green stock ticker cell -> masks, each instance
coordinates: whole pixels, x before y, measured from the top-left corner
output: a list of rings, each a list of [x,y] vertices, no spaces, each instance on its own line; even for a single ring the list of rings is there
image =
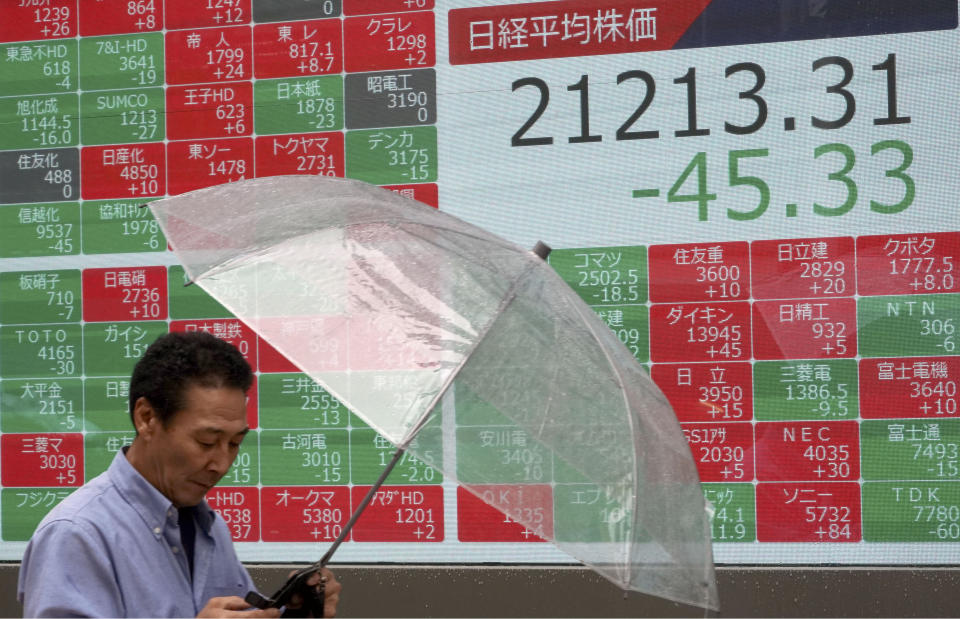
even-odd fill
[[[83,327],[84,374],[88,377],[115,376],[129,376],[135,364],[143,355],[150,343],[169,330],[166,321],[135,321],[133,322],[85,323]]]
[[[162,32],[99,37],[85,37],[80,39],[79,46],[80,71],[79,76],[80,88],[84,91],[123,89],[151,86],[161,86],[164,82],[164,40]]]
[[[133,427],[129,412],[129,374],[125,376],[119,376],[99,378],[85,378],[83,382],[84,404],[84,431],[89,432],[122,432],[131,431]]]
[[[960,324],[960,293],[870,297],[858,299],[857,334],[860,355],[866,357],[899,356],[935,356],[959,354],[956,329]]]
[[[588,305],[625,305],[646,303],[648,296],[647,263],[647,251],[645,246],[623,246],[617,247],[573,248],[553,249],[548,258],[548,262],[557,272],[578,294]]]
[[[862,512],[864,540],[870,542],[960,542],[960,482],[935,482],[899,481],[895,482],[864,482],[862,489]]]
[[[344,485],[350,482],[349,439],[347,430],[261,430],[259,434],[259,454],[261,461],[262,485]]]
[[[77,94],[65,94],[25,95],[16,97],[0,98],[0,142],[5,150],[62,147],[78,146],[79,142],[79,98]]]
[[[81,321],[81,272],[77,270],[49,270],[47,271],[10,271],[0,273],[0,324],[9,325],[47,324],[52,323],[77,322]]]
[[[75,432],[80,430],[83,417],[83,380],[78,378],[48,379],[4,380],[0,381],[0,432],[15,433]]]
[[[233,314],[197,285],[185,285],[188,280],[182,265],[169,266],[167,281],[168,281],[168,300],[170,319],[215,318],[232,318]]]
[[[250,432],[245,438],[241,445],[237,455],[229,470],[218,483],[219,486],[256,486],[259,482],[260,471],[259,458],[258,433]]]
[[[442,463],[442,451],[440,443],[440,432],[438,428],[424,428],[416,437],[388,477],[385,483],[394,485],[407,484],[441,484],[443,475],[432,465],[439,467]],[[393,457],[396,449],[391,443],[372,429],[353,429],[350,434],[351,456],[351,481],[355,484],[373,484]]]
[[[74,38],[54,41],[36,41],[11,43],[0,45],[0,58],[4,58],[3,83],[3,96],[33,94],[69,92],[77,90],[78,66],[78,43]]]
[[[85,92],[80,96],[80,124],[84,145],[125,144],[162,141],[165,136],[165,100],[163,88],[156,87],[126,90]]]
[[[40,325],[0,326],[0,376],[6,378],[58,378],[77,377],[81,376],[82,340],[80,324],[46,324]]]
[[[492,405],[483,400],[464,385],[459,383],[455,383],[454,391],[455,413],[455,419],[458,427],[477,426],[508,426],[514,423]]]
[[[254,127],[258,135],[336,131],[343,128],[344,107],[343,80],[339,75],[257,80],[254,84]]]
[[[166,251],[166,239],[148,208],[141,208],[148,200],[106,200],[102,201],[86,201],[81,205],[83,254],[160,252]]]
[[[593,306],[593,309],[604,322],[617,336],[638,361],[642,363],[649,361],[649,309],[644,305],[606,305],[602,306]]]
[[[485,484],[547,483],[553,480],[553,460],[551,451],[533,439],[528,432],[515,426],[480,426],[476,427],[459,427],[456,431],[457,478],[464,483]]]
[[[0,492],[0,541],[20,541],[25,542],[29,540],[44,516],[72,492],[74,488],[2,488]]]
[[[755,493],[753,485],[749,483],[728,484],[704,483],[702,485],[705,499],[711,504],[713,511],[711,522],[712,538],[714,542],[751,542],[756,540],[756,524]]]
[[[74,255],[80,253],[80,208],[77,202],[12,205],[0,206],[0,258],[38,257],[47,256]]]
[[[396,184],[430,182],[437,181],[437,131],[435,126],[348,131],[345,138],[346,176],[374,184]]]
[[[131,444],[135,435],[133,429],[125,432],[97,432],[89,433],[84,436],[84,481],[88,481],[107,470],[116,455],[123,447]]]
[[[853,359],[834,359],[830,360],[809,360],[758,362],[753,366],[754,404],[754,415],[758,420],[769,421],[854,419],[858,416],[858,385],[857,362]]]
[[[262,373],[259,378],[258,387],[259,409],[259,423],[261,428],[271,429],[282,428],[291,429],[346,428],[349,421],[349,412],[340,401],[330,394],[304,373]]]
[[[861,476],[867,480],[919,480],[943,482],[950,481],[960,481],[960,419],[927,420],[923,419],[884,419],[880,420],[864,420],[860,426],[861,462]]]
[[[554,486],[554,532],[556,540],[562,542],[619,542],[631,539],[642,541],[648,538],[641,531],[635,537],[631,529],[632,520],[625,505],[621,499],[625,494],[616,487],[606,487],[593,484],[571,484],[559,483]]]

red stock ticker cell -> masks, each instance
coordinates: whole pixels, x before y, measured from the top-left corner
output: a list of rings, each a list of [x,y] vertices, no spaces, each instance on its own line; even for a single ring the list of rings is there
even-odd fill
[[[346,72],[356,72],[398,69],[411,69],[435,66],[435,50],[434,13],[430,11],[356,17],[349,17],[343,20],[343,36],[345,41],[365,41],[364,45],[350,46],[345,53],[344,64]]]
[[[438,187],[437,183],[425,183],[423,184],[414,184],[384,185],[383,187],[390,190],[438,209],[439,202]]]
[[[444,528],[443,489],[439,486],[382,486],[376,493],[373,498],[357,521],[352,532],[353,540],[359,542],[441,542],[444,538]],[[352,491],[353,504],[357,506],[370,489],[370,486],[353,486]]]
[[[261,331],[272,334],[275,346],[263,339],[259,339],[260,371],[265,372],[298,372],[303,371],[291,361],[296,360],[311,372],[322,371],[342,371],[356,366],[350,363],[350,343],[352,324],[349,316],[334,314],[318,314],[313,316],[275,317],[260,317],[257,324]]]
[[[190,0],[165,0],[164,7],[166,29],[171,30],[186,28],[228,26],[249,23],[251,19],[251,0],[210,0],[206,1]]]
[[[301,370],[287,358],[276,350],[277,349],[264,339],[258,336],[257,339],[259,368],[261,372],[272,373],[281,373],[300,372]]]
[[[230,531],[232,540],[236,542],[259,541],[260,537],[260,502],[257,488],[251,487],[228,487],[218,486],[209,491],[205,498],[209,505],[222,516]]]
[[[159,0],[115,0],[107,2],[97,0],[95,1],[81,1],[77,3],[79,10],[79,27],[81,36],[94,36],[159,31],[162,27],[163,3]]]
[[[855,421],[837,421],[833,422],[762,422],[755,425],[756,478],[761,481],[856,481],[860,474],[859,426]]]
[[[752,417],[753,404],[752,367],[749,362],[730,362],[726,363],[700,363],[658,364],[652,365],[651,376],[667,398],[681,422],[749,421]]]
[[[344,145],[344,134],[338,131],[333,132],[262,136],[255,137],[256,176],[310,174],[343,177],[345,164]]]
[[[241,80],[248,80],[252,75],[252,34],[250,26],[235,26],[231,27],[186,29],[167,32],[165,36],[165,76],[167,84],[193,84]]]
[[[748,482],[754,479],[754,447],[753,426],[749,423],[713,423],[697,424],[683,423],[681,428],[688,442],[702,482]]]
[[[345,15],[363,15],[409,11],[433,10],[434,6],[434,0],[343,0],[343,11]]]
[[[261,509],[261,536],[263,541],[280,542],[330,542],[336,538],[351,515],[351,502],[349,489],[345,486],[291,486],[287,487],[262,487],[260,499]]]
[[[88,322],[150,320],[166,320],[168,309],[167,269],[163,266],[148,266],[146,267],[117,267],[84,269],[82,275],[83,320]]]
[[[544,542],[543,536],[553,538],[553,493],[549,485],[473,485],[471,491],[463,487],[457,487],[457,504],[458,540],[464,542]],[[510,509],[515,518],[521,518],[530,523],[533,528],[526,527],[477,496],[474,492]]]
[[[857,239],[857,263],[858,291],[860,295],[909,294],[928,294],[957,292],[960,288],[960,232],[944,232],[895,235],[864,236]]]
[[[176,142],[170,142],[167,146],[170,169],[168,176],[168,193],[174,195],[197,189],[252,177],[254,169],[254,149],[253,138],[234,138],[232,139],[200,140],[187,140]]]
[[[850,237],[833,237],[781,240],[755,241],[751,243],[752,279],[752,294],[755,299],[797,298],[851,296],[855,293],[856,281],[854,247],[854,239]]]
[[[81,193],[84,200],[105,199],[139,198],[163,196],[166,192],[166,149],[163,143],[99,146],[82,147],[81,152]]]
[[[347,345],[340,348],[348,351],[350,369],[355,370],[373,370],[377,371],[406,370],[413,368],[429,367],[435,358],[435,353],[426,342],[407,339],[397,342],[392,341],[402,328],[402,316],[382,316],[369,314],[350,316],[348,324]],[[363,286],[362,282],[352,281],[349,286]]]
[[[756,486],[757,538],[758,542],[856,542],[862,540],[860,486],[857,482],[808,483],[761,483]]]
[[[84,458],[83,437],[80,433],[34,434],[8,434],[0,435],[0,481],[3,487],[62,487],[79,486],[84,483]]]
[[[23,3],[12,0],[3,0],[2,5],[3,13],[0,22],[0,42],[30,41],[48,39],[59,39],[76,36],[78,19],[76,8],[76,0],[48,0],[42,3],[36,2]]]
[[[815,298],[774,301],[758,301],[753,304],[753,350],[755,358],[762,360],[852,358],[857,353],[856,320],[856,301],[852,298]]]
[[[638,52],[671,49],[711,0],[688,0],[684,2],[661,2],[654,8],[638,4],[631,0],[559,0],[548,2],[535,2],[452,9],[448,15],[450,61],[452,65]],[[624,25],[619,37],[597,37],[596,32],[603,29],[603,20],[612,14],[618,16]],[[500,36],[500,23],[527,25],[505,37]]]
[[[170,321],[170,332],[186,332],[199,331],[209,333],[230,343],[238,349],[255,372],[258,366],[257,359],[256,335],[248,326],[238,319],[189,319]]]
[[[343,65],[343,45],[341,19],[319,19],[315,20],[281,23],[258,24],[253,30],[255,59],[254,70],[256,79],[332,74],[340,73]]]
[[[956,395],[956,386],[960,381],[960,357],[915,357],[911,358],[884,358],[862,359],[859,363],[859,409],[862,417],[873,419],[908,418],[941,419],[955,417],[958,413],[958,401]]]
[[[253,90],[251,82],[235,82],[227,84],[202,84],[168,87],[166,91],[166,135],[169,140],[177,140],[221,137],[225,138],[242,136],[251,134],[253,130]]]
[[[750,307],[747,301],[730,302],[653,304],[650,309],[650,331],[659,335],[650,342],[651,358],[653,362],[737,361],[749,359],[751,352]]]
[[[725,243],[704,243],[673,245],[652,245],[648,250],[650,279],[649,284],[650,298],[653,303],[685,301],[722,301],[745,300],[750,297],[750,272],[749,247],[746,242],[729,242]]]

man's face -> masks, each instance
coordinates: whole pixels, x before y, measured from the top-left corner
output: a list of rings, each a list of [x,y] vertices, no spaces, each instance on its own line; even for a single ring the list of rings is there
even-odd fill
[[[138,439],[142,439],[145,448],[143,452],[144,476],[178,507],[191,506],[200,503],[204,496],[228,471],[249,428],[246,421],[246,394],[240,389],[224,387],[211,388],[191,384],[185,394],[185,407],[174,414],[165,428],[155,416],[138,425]]]

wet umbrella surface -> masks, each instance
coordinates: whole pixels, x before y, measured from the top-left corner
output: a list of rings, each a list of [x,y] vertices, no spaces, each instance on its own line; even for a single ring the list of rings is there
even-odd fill
[[[709,521],[694,461],[671,407],[637,361],[612,332],[540,256],[449,215],[383,189],[355,181],[318,176],[282,176],[231,183],[153,202],[149,204],[189,277],[399,449],[393,463],[414,456],[623,588],[717,609]],[[496,449],[504,467],[491,467],[484,450]],[[469,430],[480,418],[488,431]]]

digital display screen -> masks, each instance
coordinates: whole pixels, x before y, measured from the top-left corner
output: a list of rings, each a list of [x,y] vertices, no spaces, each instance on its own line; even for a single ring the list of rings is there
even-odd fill
[[[541,239],[553,248],[548,261],[648,370],[674,407],[713,509],[714,556],[718,563],[944,564],[954,562],[960,534],[960,333],[960,237],[957,102],[960,91],[958,4],[952,0],[856,2],[852,0],[557,0],[533,3],[485,0],[8,0],[0,11],[0,560],[18,560],[39,520],[70,492],[101,472],[134,435],[127,411],[130,370],[150,342],[165,331],[206,330],[237,345],[257,374],[247,407],[252,430],[232,468],[207,499],[229,524],[242,561],[317,560],[391,457],[394,447],[195,285],[184,288],[184,273],[145,204],[153,199],[248,178],[289,174],[345,176],[390,188],[530,248]],[[522,527],[411,455],[400,463],[335,557],[342,562],[556,563],[570,560],[538,534],[588,541],[602,519],[603,494],[566,485],[550,455],[466,404],[457,410],[455,441],[431,456],[484,462],[501,505],[516,491],[535,498],[537,528]],[[554,531],[553,513],[572,508],[584,516],[578,531]]]

